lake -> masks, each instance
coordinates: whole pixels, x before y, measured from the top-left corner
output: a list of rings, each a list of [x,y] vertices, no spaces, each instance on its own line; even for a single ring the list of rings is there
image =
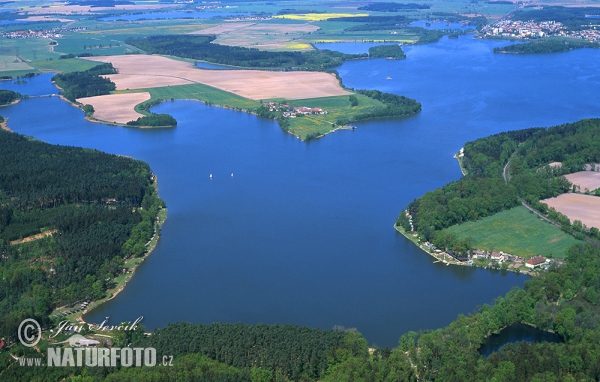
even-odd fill
[[[336,325],[357,328],[371,344],[396,347],[399,336],[409,330],[432,329],[447,325],[460,313],[467,313],[527,281],[527,276],[437,263],[392,228],[399,211],[415,198],[462,176],[453,155],[469,140],[508,130],[552,125],[600,115],[600,105],[595,101],[600,90],[600,50],[578,50],[561,54],[524,56],[493,54],[490,49],[507,43],[477,40],[464,36],[432,44],[406,47],[407,60],[370,59],[347,62],[338,69],[346,86],[382,90],[412,97],[423,103],[423,111],[411,118],[360,123],[355,131],[340,131],[307,144],[280,130],[276,123],[247,114],[190,101],[164,102],[152,111],[173,114],[179,125],[172,129],[131,129],[86,122],[83,112],[56,97],[30,99],[0,110],[12,130],[52,143],[88,147],[147,161],[159,178],[160,195],[170,209],[157,248],[140,267],[121,295],[86,315],[86,320],[99,323],[109,316],[109,324],[144,316],[143,322],[149,330],[177,321],[202,322],[291,323],[329,329]],[[28,94],[49,94],[49,74],[29,79],[26,85],[0,84]],[[328,49],[344,50],[346,45],[326,44]]]

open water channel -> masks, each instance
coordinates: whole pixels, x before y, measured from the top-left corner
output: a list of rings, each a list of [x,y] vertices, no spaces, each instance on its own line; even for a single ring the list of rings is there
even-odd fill
[[[583,49],[561,54],[523,56],[492,54],[493,47],[505,44],[463,36],[426,45],[405,47],[408,58],[400,61],[377,59],[346,62],[338,69],[346,87],[382,90],[415,98],[424,105],[421,113],[411,118],[360,123],[355,131],[340,131],[307,144],[281,131],[276,122],[192,101],[165,102],[152,110],[173,115],[180,123],[173,129],[132,129],[87,122],[82,112],[56,97],[29,99],[0,110],[12,130],[55,144],[83,146],[147,161],[158,176],[161,197],[167,202],[168,216],[157,247],[118,296],[85,316],[88,321],[116,323],[141,317],[148,330],[178,321],[200,322],[291,323],[328,329],[336,325],[357,328],[372,345],[395,346],[400,335],[406,331],[442,327],[462,313],[468,313],[528,280],[523,275],[436,263],[392,228],[398,213],[413,199],[462,176],[453,156],[467,141],[503,131],[572,122],[582,118],[600,116],[600,50]],[[56,92],[47,74],[18,85],[2,82],[0,86],[33,95]],[[325,48],[352,51],[365,49],[353,44],[326,44]]]

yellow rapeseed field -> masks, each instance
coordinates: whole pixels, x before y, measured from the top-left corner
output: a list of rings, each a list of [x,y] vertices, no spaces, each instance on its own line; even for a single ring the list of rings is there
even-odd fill
[[[289,14],[273,16],[273,18],[289,19],[293,20],[314,21],[319,21],[326,20],[334,18],[349,17],[360,17],[369,16],[368,14],[364,13],[350,14],[352,13],[309,13],[307,14]]]

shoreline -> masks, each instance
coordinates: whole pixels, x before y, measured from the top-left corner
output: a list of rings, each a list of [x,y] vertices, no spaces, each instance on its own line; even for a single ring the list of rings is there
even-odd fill
[[[429,251],[422,246],[418,244],[416,236],[412,236],[408,233],[401,227],[394,225],[394,229],[399,233],[409,240],[420,249],[422,250],[435,259],[434,263],[441,262],[447,265],[451,265],[472,266],[465,263],[460,262],[444,252],[437,253],[433,253]],[[448,256],[451,260],[447,260]]]
[[[13,131],[7,126],[8,118],[5,118],[3,122],[0,123],[0,127],[1,129],[11,133],[14,133],[14,131]]]
[[[466,262],[461,262],[457,260],[448,254],[444,252],[437,253],[431,252],[418,243],[416,237],[418,236],[413,236],[408,233],[401,227],[394,225],[394,229],[399,233],[412,242],[417,247],[422,250],[435,259],[434,263],[440,262],[449,265],[454,265],[478,268],[485,269],[494,269],[496,268],[485,266],[481,266],[474,263],[470,264]],[[514,269],[495,269],[501,271],[508,271],[533,277],[537,276],[538,274],[534,272],[521,270],[518,272]]]
[[[160,238],[160,230],[167,218],[167,208],[161,208],[157,214],[156,231],[155,235],[150,239],[148,251],[142,257],[134,258],[126,260],[125,265],[127,267],[127,261],[134,264],[129,264],[130,268],[129,272],[125,274],[124,279],[117,283],[114,289],[105,291],[108,296],[99,300],[93,301],[83,310],[76,313],[72,319],[80,323],[88,323],[83,318],[83,316],[103,304],[115,298],[118,294],[124,290],[127,284],[133,277],[137,269],[147,258],[153,252],[157,245]],[[55,309],[49,316],[59,313],[59,310],[67,310],[70,306],[65,306]],[[155,174],[154,186],[158,196],[158,179]],[[68,319],[69,315],[64,317]]]

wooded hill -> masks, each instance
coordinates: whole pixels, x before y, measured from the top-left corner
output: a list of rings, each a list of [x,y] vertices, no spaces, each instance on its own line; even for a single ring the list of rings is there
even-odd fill
[[[43,325],[49,324],[48,316],[55,307],[80,301],[104,298],[106,289],[112,286],[114,277],[122,271],[124,258],[142,255],[148,249],[145,245],[153,235],[157,213],[165,205],[156,194],[152,173],[146,163],[124,157],[106,154],[94,150],[52,145],[0,130],[0,272],[3,276],[0,280],[0,337],[14,339],[20,322],[25,318],[34,318]],[[23,244],[10,243],[15,240],[55,229],[54,234]]]

